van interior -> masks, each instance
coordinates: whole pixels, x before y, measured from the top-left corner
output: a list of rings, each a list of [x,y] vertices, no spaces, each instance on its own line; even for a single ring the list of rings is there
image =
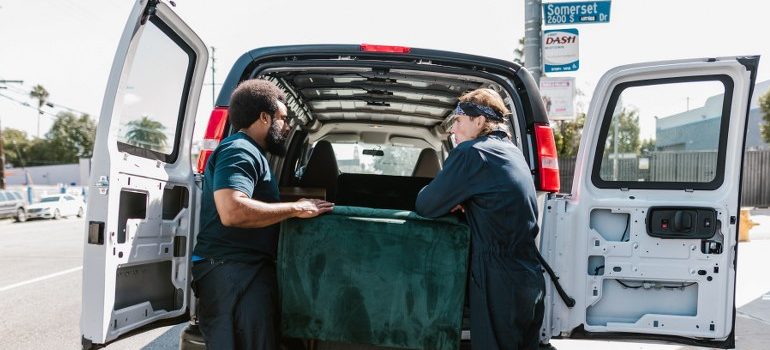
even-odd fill
[[[402,69],[347,67],[330,67],[326,68],[280,69],[267,69],[257,77],[273,81],[286,92],[290,123],[294,130],[288,142],[286,157],[273,158],[276,174],[285,193],[292,187],[296,195],[324,193],[323,197],[340,205],[360,206],[376,208],[413,210],[417,192],[437,174],[452,145],[448,132],[449,125],[445,121],[454,108],[461,94],[479,88],[490,88],[500,93],[513,111],[512,100],[502,85],[492,80],[476,76]],[[323,189],[319,192],[297,191],[297,187]]]

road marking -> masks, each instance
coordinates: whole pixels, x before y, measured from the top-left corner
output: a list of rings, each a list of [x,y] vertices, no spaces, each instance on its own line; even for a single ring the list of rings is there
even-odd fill
[[[74,272],[82,270],[82,266],[78,266],[78,267],[58,272],[29,280],[10,285],[4,287],[0,287],[0,292],[3,292],[9,290],[26,285],[34,283],[52,278]]]

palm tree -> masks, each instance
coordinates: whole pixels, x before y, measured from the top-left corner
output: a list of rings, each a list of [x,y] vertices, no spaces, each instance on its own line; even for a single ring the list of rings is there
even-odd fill
[[[154,120],[145,115],[140,118],[127,123],[126,126],[127,130],[125,134],[126,142],[133,145],[154,150],[164,150],[166,146],[167,138],[164,132],[165,126],[160,122]]]
[[[33,87],[32,91],[30,91],[30,98],[36,99],[38,102],[38,106],[37,111],[38,109],[37,130],[37,137],[40,138],[40,119],[43,113],[41,108],[46,104],[49,93],[42,85],[38,84]]]

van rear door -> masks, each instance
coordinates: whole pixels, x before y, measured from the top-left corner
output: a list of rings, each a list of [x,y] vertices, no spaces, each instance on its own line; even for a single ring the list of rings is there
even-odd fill
[[[734,348],[735,326],[735,291],[741,175],[748,110],[759,57],[731,57],[661,62],[623,66],[610,71],[600,81],[591,104],[576,163],[571,195],[546,200],[541,250],[556,272],[565,291],[576,300],[571,308],[556,294],[549,291],[543,335],[549,337],[655,340],[721,348]]]
[[[156,0],[142,0],[135,3],[121,38],[111,71],[98,123],[89,188],[86,237],[84,248],[81,330],[84,349],[106,343],[129,331],[170,318],[186,317],[190,295],[188,267],[194,229],[193,214],[197,196],[190,157],[194,121],[208,56],[205,44],[168,6]]]

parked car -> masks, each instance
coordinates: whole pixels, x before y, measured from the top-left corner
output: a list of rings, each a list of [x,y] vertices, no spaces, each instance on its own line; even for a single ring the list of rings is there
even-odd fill
[[[21,194],[14,191],[0,190],[0,218],[13,218],[18,222],[23,222],[27,220],[27,206],[26,202]]]
[[[68,194],[61,194],[42,197],[39,202],[30,205],[27,211],[27,216],[29,219],[40,218],[44,218],[57,220],[63,217],[68,217],[73,216],[82,217],[84,214],[84,209],[85,203],[73,196]]]
[[[220,140],[234,132],[227,120],[229,96],[239,82],[253,77],[271,80],[287,93],[291,132],[286,155],[270,157],[271,172],[282,188],[319,188],[337,204],[388,208],[410,206],[424,178],[437,170],[454,146],[441,122],[451,113],[461,92],[483,87],[499,91],[513,113],[508,119],[516,146],[521,148],[529,164],[539,199],[541,220],[540,249],[556,275],[547,282],[545,317],[541,334],[543,343],[554,338],[645,340],[724,348],[735,346],[735,281],[740,182],[747,114],[759,60],[757,56],[706,58],[634,64],[612,68],[597,84],[582,134],[571,194],[559,194],[559,168],[553,133],[536,83],[528,71],[514,62],[460,53],[395,46],[363,45],[301,45],[261,48],[244,53],[229,72],[210,117],[196,173],[190,159],[194,124],[208,59],[207,46],[163,1],[136,1],[117,49],[100,116],[92,162],[84,253],[81,331],[83,348],[98,347],[142,327],[189,318],[193,321],[180,340],[183,348],[203,344],[195,330],[195,304],[190,285],[190,259],[199,220],[201,182],[205,162]],[[372,170],[362,157],[379,155],[385,164],[390,147],[421,149],[434,157],[425,157],[406,149],[390,155],[389,163],[414,159],[415,164],[398,163],[389,174],[382,168],[356,174],[355,169]],[[640,134],[658,141],[644,152],[622,138]],[[698,126],[698,140],[685,139],[671,127]],[[160,123],[153,137],[138,137],[137,125]],[[695,97],[709,108],[684,110],[681,101]],[[322,142],[332,143],[331,152],[312,152]],[[376,151],[351,155],[358,146]],[[624,131],[629,123],[638,128],[636,133]],[[465,342],[473,335],[464,329],[461,337]]]

